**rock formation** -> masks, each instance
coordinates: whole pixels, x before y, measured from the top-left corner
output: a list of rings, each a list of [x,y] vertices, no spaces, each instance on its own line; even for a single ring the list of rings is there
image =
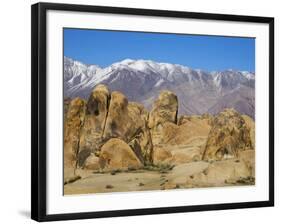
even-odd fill
[[[213,124],[209,134],[205,150],[203,155],[203,159],[206,160],[213,159],[218,160],[236,157],[237,158],[240,151],[253,148],[249,127],[241,115],[233,109],[226,109],[217,115],[213,121]]]
[[[246,115],[242,115],[243,118],[245,122],[247,128],[250,129],[250,134],[251,142],[254,149],[255,147],[255,124],[254,120],[250,117]]]
[[[163,125],[164,126],[163,131],[163,135],[164,143],[167,144],[177,145],[188,144],[193,139],[197,137],[204,137],[208,135],[210,131],[211,128],[210,121],[211,118],[207,118],[196,116],[184,116],[186,117],[182,118],[178,125],[168,122]]]
[[[66,133],[65,138],[65,146],[66,160],[70,154],[68,151],[74,152],[71,158],[77,167],[89,169],[93,169],[97,165],[90,165],[92,160],[88,157],[98,156],[103,145],[109,140],[113,138],[119,138],[126,142],[142,163],[152,163],[152,153],[153,147],[151,137],[147,122],[148,113],[142,105],[132,102],[129,103],[127,99],[122,93],[115,91],[111,93],[105,85],[100,84],[96,86],[89,97],[88,101],[86,102],[78,98],[74,99],[70,103],[67,100],[67,116],[65,116]],[[74,111],[81,103],[81,108],[79,111],[79,116],[77,115],[78,111]]]
[[[105,85],[98,85],[92,92],[87,102],[83,127],[82,126],[80,137],[80,145],[78,161],[78,166],[83,166],[86,158],[92,153],[98,151],[103,143],[103,134],[107,117],[110,99],[110,95],[109,91]]]
[[[142,105],[135,103],[129,103],[126,97],[120,92],[114,91],[111,95],[110,105],[106,122],[103,138],[108,139],[117,137],[120,138],[130,145],[135,152],[139,157],[140,160],[144,162],[144,161],[151,162],[152,156],[151,157],[152,149],[152,143],[150,133],[147,127],[147,120],[146,122],[147,113]]]
[[[177,123],[178,103],[177,96],[173,93],[170,91],[162,91],[159,96],[157,100],[154,103],[152,111],[150,112],[149,119],[149,128],[154,128],[158,126],[160,124],[167,122]]]
[[[177,123],[178,103],[177,96],[173,93],[169,91],[162,91],[159,96],[157,100],[155,101],[152,109],[149,115],[148,124],[148,126],[151,130],[152,137],[152,141],[154,145],[161,144],[163,143],[163,126],[166,122],[170,122],[175,124]]]
[[[161,164],[165,164],[169,163],[172,157],[172,153],[168,150],[163,147],[164,148],[157,146],[159,147],[155,147],[153,151],[153,160],[154,164],[158,165]]]
[[[91,153],[90,156],[87,157],[84,163],[83,168],[90,170],[99,170],[100,168],[99,157],[98,157],[93,153]]]
[[[64,124],[64,173],[65,179],[66,177],[74,175],[74,171],[76,167],[77,159],[77,154],[79,150],[80,136],[80,131],[82,127],[84,121],[85,107],[85,101],[79,98],[74,98],[69,104]]]
[[[99,162],[102,169],[109,170],[115,170],[119,169],[122,170],[133,169],[137,169],[142,167],[142,164],[134,152],[127,143],[120,139],[116,138],[112,138],[102,146],[101,151],[99,157]]]
[[[159,163],[158,155],[167,155],[166,151],[168,151],[171,157],[162,161],[162,162],[173,164],[178,164],[201,160],[205,147],[208,135],[210,131],[211,127],[210,123],[211,123],[212,116],[184,116],[186,117],[181,117],[177,124],[170,122],[166,122],[161,125],[161,131],[155,132],[153,134],[162,140],[158,142],[158,144],[154,145],[154,151],[158,151],[155,153],[156,159]],[[164,152],[159,152],[162,150]],[[156,132],[158,136],[155,133]]]
[[[153,147],[151,135],[150,131],[148,127],[148,123],[147,119],[148,117],[148,113],[145,109],[143,105],[134,102],[130,102],[128,106],[129,113],[129,117],[133,120],[132,121],[138,120],[138,121],[140,125],[129,143],[129,144],[135,152],[137,152],[139,147],[141,155],[142,158],[138,157],[145,163],[152,163],[152,157]]]
[[[92,91],[87,101],[78,98],[65,100],[64,115],[64,183],[68,184],[101,172],[112,176],[124,170],[127,174],[132,170],[142,169],[139,173],[146,173],[146,169],[151,169],[155,172],[163,173],[160,185],[162,189],[167,189],[183,187],[195,187],[218,186],[245,184],[253,184],[255,180],[255,135],[255,123],[250,116],[240,114],[233,109],[226,109],[215,116],[207,114],[199,115],[183,115],[178,118],[178,107],[179,103],[176,95],[169,91],[162,91],[153,105],[152,111],[148,112],[143,105],[135,102],[129,102],[126,96],[118,91],[110,92],[106,85],[99,84]],[[147,189],[152,186],[157,189],[155,183],[150,186],[152,175],[148,172],[146,183],[141,182],[137,185]],[[103,191],[104,186],[109,192],[113,185],[99,186],[97,192]],[[164,173],[168,173],[165,177]]]

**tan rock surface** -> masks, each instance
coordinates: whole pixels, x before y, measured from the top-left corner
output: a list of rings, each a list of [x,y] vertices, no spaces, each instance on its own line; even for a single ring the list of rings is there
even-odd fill
[[[83,126],[81,130],[80,143],[78,162],[79,166],[83,166],[86,159],[90,154],[100,149],[100,148],[103,143],[103,132],[105,127],[105,123],[108,111],[110,96],[109,91],[105,85],[97,85],[91,94],[87,102],[86,108],[86,112],[84,121]]]
[[[141,156],[139,156],[140,160],[144,162],[145,163],[152,163],[152,159],[153,147],[152,140],[149,128],[147,123],[148,113],[142,105],[134,102],[130,102],[128,106],[129,114],[130,119],[131,118],[132,122],[136,122],[137,119],[138,121],[140,126],[138,128],[135,133],[135,135],[130,139],[132,139],[129,143],[129,144],[137,154],[138,149],[141,153]]]
[[[255,150],[247,150],[239,152],[239,159],[243,161],[244,161],[251,173],[251,176],[255,177]]]
[[[246,179],[250,177],[251,177],[251,172],[248,168],[245,162],[240,160],[234,159],[229,159],[227,160],[217,161],[210,164],[203,172],[195,174],[196,175],[190,175],[187,180],[187,185],[191,185],[193,187],[197,187],[218,186],[224,186],[228,184],[233,184],[237,182],[242,179]]]
[[[251,140],[250,131],[249,127],[247,127],[246,123],[242,116],[237,112],[233,109],[227,109],[217,115],[213,121],[213,125],[210,131],[207,142],[203,157],[204,160],[212,159],[219,160],[227,158],[237,158],[239,151],[241,151],[253,148]]]
[[[172,153],[168,150],[162,147],[154,147],[153,152],[153,160],[154,164],[165,164],[169,163],[172,157]]]
[[[107,139],[114,138],[118,137],[123,139],[125,142],[129,142],[134,136],[137,131],[141,126],[141,122],[140,119],[138,119],[132,120],[132,119],[129,115],[128,102],[127,98],[120,92],[115,91],[111,93],[111,98],[109,107],[108,116],[106,122],[104,133],[104,138]],[[131,110],[131,111],[134,115],[138,112],[135,110]]]
[[[199,138],[205,138],[209,134],[211,127],[209,124],[209,120],[207,119],[190,117],[190,118],[180,125],[172,124],[174,123],[166,122],[163,126],[163,140],[165,144],[179,145],[183,144],[187,144],[191,141],[198,137]]]
[[[205,149],[207,139],[210,129],[209,120],[204,118],[197,118],[194,116],[190,116],[185,122],[180,125],[177,125],[173,123],[169,122],[164,123],[161,134],[161,140],[162,144],[158,144],[158,147],[163,148],[169,151],[170,155],[169,162],[172,164],[178,164],[192,162],[201,160],[203,153]]]
[[[202,157],[203,151],[203,147],[199,146],[183,145],[180,146],[172,147],[169,148],[172,155],[172,156],[169,161],[170,163],[175,165],[176,164],[188,163],[198,161],[200,161]],[[205,141],[206,143],[206,139],[204,139],[203,138],[202,143],[203,145]]]
[[[177,122],[178,104],[178,100],[176,95],[170,91],[162,91],[159,96],[158,98],[154,103],[152,111],[150,112],[149,119],[149,128],[152,128],[157,127],[158,124],[162,124],[166,122],[178,123]]]
[[[120,138],[131,145],[141,161],[146,161],[151,162],[152,158],[152,147],[153,149],[150,133],[147,127],[147,123],[146,118],[149,115],[142,105],[133,102],[129,103],[126,97],[121,93],[116,91],[112,92],[108,114],[105,127],[104,135],[104,139],[116,138]],[[137,152],[140,150],[141,153]]]
[[[92,170],[98,170],[100,169],[99,158],[100,157],[97,157],[94,153],[90,153],[92,154],[88,157],[87,158],[85,161],[83,168],[85,169]]]
[[[83,123],[85,114],[85,101],[79,98],[76,98],[70,101],[68,108],[66,118],[64,122],[64,175],[67,180],[70,176],[74,175],[75,171],[77,158],[77,154],[79,149],[79,143],[81,127]]]
[[[143,165],[134,152],[127,143],[120,139],[116,138],[112,138],[104,144],[101,149],[101,151],[99,157],[99,162],[102,169],[108,170],[112,170],[121,169],[119,170],[136,169],[141,168]]]
[[[163,124],[167,122],[170,122],[175,124],[177,123],[178,103],[177,96],[173,93],[169,91],[162,91],[159,96],[157,100],[155,101],[152,109],[149,115],[148,124],[149,129],[151,130],[152,140],[152,141],[154,145],[161,144],[163,140],[163,136],[162,134],[163,128]]]
[[[253,149],[255,149],[255,124],[254,120],[250,117],[246,115],[242,115],[243,118],[245,122],[246,126],[246,127],[250,129],[250,136]]]

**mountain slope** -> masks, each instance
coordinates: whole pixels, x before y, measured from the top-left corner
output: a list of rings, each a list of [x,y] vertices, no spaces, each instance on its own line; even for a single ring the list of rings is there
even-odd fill
[[[88,98],[90,92],[97,84],[102,83],[107,85],[112,91],[116,90],[124,93],[130,101],[137,101],[142,103],[150,110],[152,103],[162,90],[171,90],[179,97],[179,114],[189,114],[216,113],[227,107],[233,107],[241,113],[254,117],[254,93],[255,77],[253,73],[229,70],[222,72],[215,72],[209,73],[199,70],[194,70],[181,65],[165,63],[159,63],[147,60],[135,60],[127,59],[113,64],[105,68],[101,68],[96,65],[86,65],[66,57],[64,59],[64,96],[72,98],[78,96],[84,98]]]

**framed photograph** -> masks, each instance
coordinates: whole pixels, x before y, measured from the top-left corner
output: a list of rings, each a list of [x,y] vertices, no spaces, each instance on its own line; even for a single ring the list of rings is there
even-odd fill
[[[274,18],[144,9],[44,3],[32,5],[32,213],[32,220],[45,221],[154,214],[242,208],[274,206]]]

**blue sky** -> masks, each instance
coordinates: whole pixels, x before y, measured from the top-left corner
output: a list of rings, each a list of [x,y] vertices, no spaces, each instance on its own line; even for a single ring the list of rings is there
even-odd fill
[[[228,37],[214,36],[188,35],[133,32],[96,30],[78,29],[70,29],[68,28],[64,30],[64,55],[87,64],[96,64],[102,67],[105,67],[114,63],[128,58],[133,59],[145,59],[160,62],[165,62],[184,65],[196,69],[202,69],[206,71],[220,71],[228,69],[240,70],[255,71],[255,38],[249,38]]]

